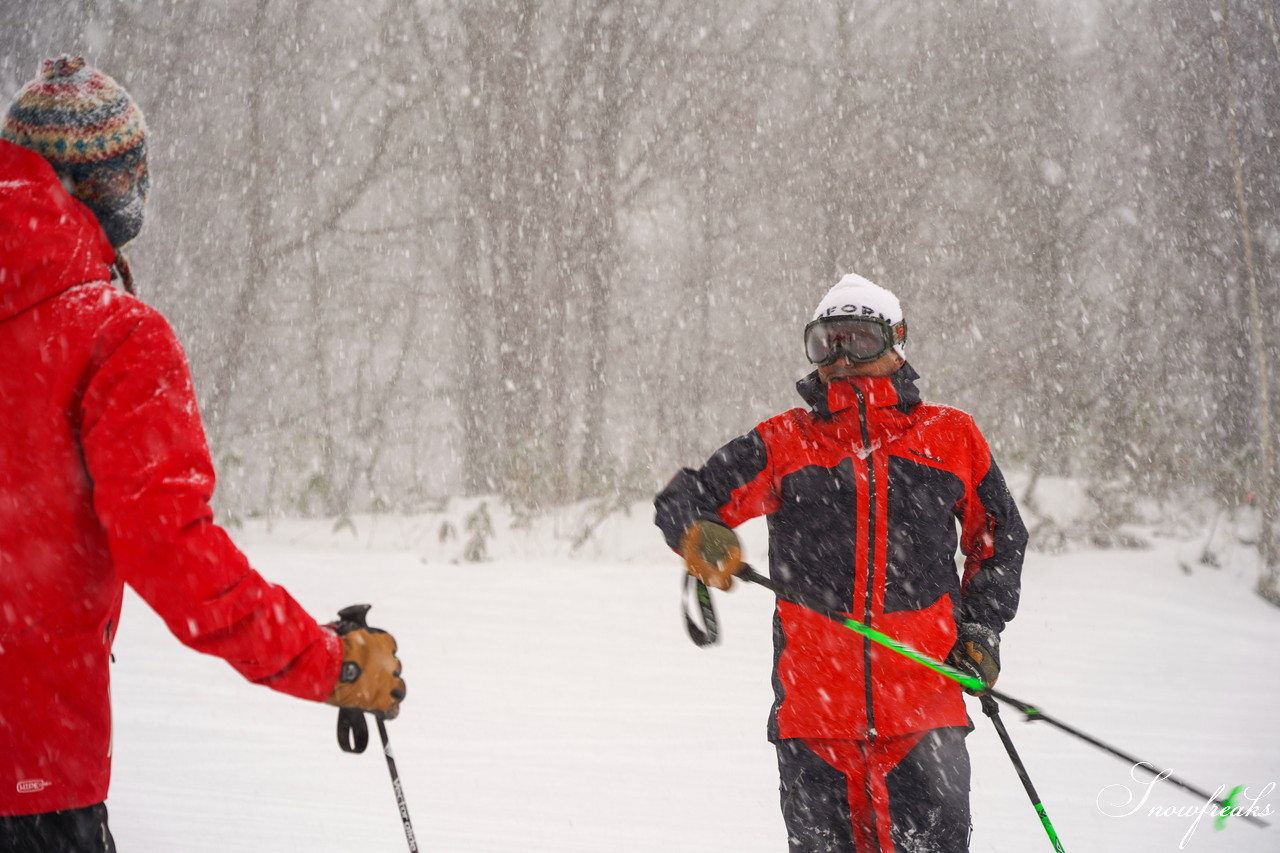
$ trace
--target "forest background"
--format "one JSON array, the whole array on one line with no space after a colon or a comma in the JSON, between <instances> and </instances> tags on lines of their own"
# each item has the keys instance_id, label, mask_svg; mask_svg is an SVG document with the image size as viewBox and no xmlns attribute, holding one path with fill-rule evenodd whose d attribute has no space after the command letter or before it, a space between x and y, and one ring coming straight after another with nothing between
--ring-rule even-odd
<instances>
[{"instance_id":1,"label":"forest background","mask_svg":"<svg viewBox=\"0 0 1280 853\"><path fill-rule=\"evenodd\" d=\"M1125 543L1125 525L1147 511L1262 515L1255 543L1274 568L1276 370L1280 241L1280 39L1274 0L951 0L769 2L765 0L364 0L358 4L305 0L5 0L0 31L0 89L11 94L51 55L77 51L125 84L147 114L153 187L146 230L129 252L142 297L167 315L187 348L220 478L219 512L226 519L436 510L453 497L494 495L521 518L584 500L606 512L654 494L680 465L697 465L722 442L798 402L792 383L807 371L800 334L820 296L845 272L859 272L900 294L910 323L909 354L926 397L974 412L1003 468L1023 473L1018 498L1032 516L1043 477L1071 477L1086 485L1092 511L1070 531L1042 525L1037 542ZM1275 574L1262 573L1260 587L1275 597Z\"/></svg>"}]
</instances>

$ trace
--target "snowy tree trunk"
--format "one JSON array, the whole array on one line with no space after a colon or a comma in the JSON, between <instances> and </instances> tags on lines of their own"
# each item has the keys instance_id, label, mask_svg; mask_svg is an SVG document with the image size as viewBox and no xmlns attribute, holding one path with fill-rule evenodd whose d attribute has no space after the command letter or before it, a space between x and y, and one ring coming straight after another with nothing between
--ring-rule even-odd
<instances>
[{"instance_id":1,"label":"snowy tree trunk","mask_svg":"<svg viewBox=\"0 0 1280 853\"><path fill-rule=\"evenodd\" d=\"M1280 605L1280 563L1275 552L1274 525L1274 486L1272 421L1269 365L1259 289L1258 270L1245 183L1239 111L1240 105L1235 93L1235 82L1229 25L1229 0L1221 0L1218 20L1223 46L1224 89L1227 101L1227 118L1232 160L1233 188L1247 283L1252 348L1258 387L1258 476L1257 503L1260 513L1259 549L1262 565L1257 590L1267 600Z\"/></svg>"},{"instance_id":2,"label":"snowy tree trunk","mask_svg":"<svg viewBox=\"0 0 1280 853\"><path fill-rule=\"evenodd\" d=\"M272 37L267 26L267 14L270 0L256 0L251 28L254 60L258 67L247 95L246 146L250 167L247 178L245 211L247 274L243 281L235 283L236 293L231 317L226 329L226 339L205 406L205 418L212 445L216 448L225 440L228 429L230 402L244 365L256 297L268 282L268 260L266 246L269 236L269 195L263 88L271 81L269 53L266 40Z\"/></svg>"},{"instance_id":3,"label":"snowy tree trunk","mask_svg":"<svg viewBox=\"0 0 1280 853\"><path fill-rule=\"evenodd\" d=\"M585 286L587 355L588 362L584 413L584 435L578 472L576 496L579 500L599 496L616 486L614 464L606 450L604 434L607 386L604 376L609 362L610 312L610 292L618 264L617 208L618 158L625 118L622 114L621 67L624 13L615 6L586 30L586 39L603 47L599 51L605 58L599 71L598 125L592 147L592 170L595 174L596 188L591 209L586 218L588 255Z\"/></svg>"}]
</instances>

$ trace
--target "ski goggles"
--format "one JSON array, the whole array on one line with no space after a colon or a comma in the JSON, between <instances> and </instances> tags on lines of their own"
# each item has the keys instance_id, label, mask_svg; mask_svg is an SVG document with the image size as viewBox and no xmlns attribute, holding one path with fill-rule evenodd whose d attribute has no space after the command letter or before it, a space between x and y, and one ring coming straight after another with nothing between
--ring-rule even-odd
<instances>
[{"instance_id":1,"label":"ski goggles","mask_svg":"<svg viewBox=\"0 0 1280 853\"><path fill-rule=\"evenodd\" d=\"M806 355L811 363L821 366L832 364L842 355L852 362L862 363L875 361L906 340L906 326L904 320L894 324L876 317L848 316L824 317L810 322L805 329L805 343Z\"/></svg>"}]
</instances>

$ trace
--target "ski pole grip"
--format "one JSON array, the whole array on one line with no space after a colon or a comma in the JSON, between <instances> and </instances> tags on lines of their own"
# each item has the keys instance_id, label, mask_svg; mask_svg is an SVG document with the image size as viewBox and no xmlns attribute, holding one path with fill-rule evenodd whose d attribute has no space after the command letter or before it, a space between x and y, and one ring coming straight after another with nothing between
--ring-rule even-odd
<instances>
[{"instance_id":1,"label":"ski pole grip","mask_svg":"<svg viewBox=\"0 0 1280 853\"><path fill-rule=\"evenodd\" d=\"M339 620L335 627L339 634L344 634L354 630L368 628L367 613L373 605L365 604L356 604L341 609L338 614Z\"/></svg>"}]
</instances>

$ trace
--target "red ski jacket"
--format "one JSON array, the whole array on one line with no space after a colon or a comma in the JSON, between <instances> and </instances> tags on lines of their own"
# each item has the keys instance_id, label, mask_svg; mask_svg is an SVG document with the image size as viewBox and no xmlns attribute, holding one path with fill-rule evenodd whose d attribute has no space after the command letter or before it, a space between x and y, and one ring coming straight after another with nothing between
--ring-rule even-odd
<instances>
[{"instance_id":1,"label":"red ski jacket","mask_svg":"<svg viewBox=\"0 0 1280 853\"><path fill-rule=\"evenodd\" d=\"M947 655L959 635L996 648L1000 631L1016 611L1026 531L1000 472L972 418L958 409L920 402L910 365L890 377L862 377L825 386L812 374L796 386L812 409L794 409L769 420L718 450L701 470L683 469L657 498L657 523L673 549L690 523L703 518L733 527L758 515L768 515L772 577L939 660ZM871 740L935 728L969 724L959 685L792 602L779 599L774 618L774 704L770 719L770 739L803 738ZM954 564L958 543L966 558L963 573Z\"/></svg>"},{"instance_id":2,"label":"red ski jacket","mask_svg":"<svg viewBox=\"0 0 1280 853\"><path fill-rule=\"evenodd\" d=\"M136 590L184 644L223 658L250 680L309 700L324 700L336 683L343 655L340 638L307 615L285 590L263 581L213 520L209 504L215 481L184 355L169 326L157 312L108 284L114 252L91 212L69 196L45 159L0 140L0 817L90 806L105 799L108 789L111 750L108 663L126 581Z\"/></svg>"}]
</instances>

